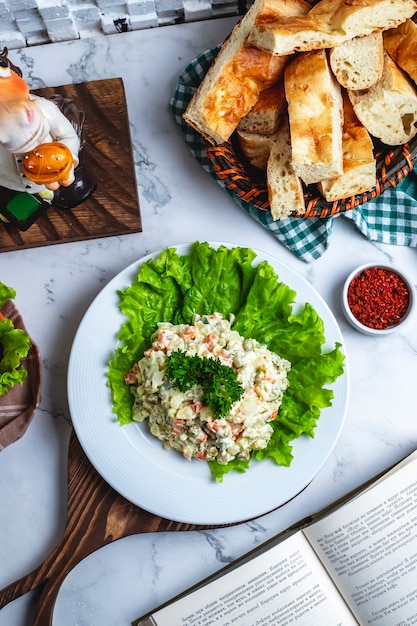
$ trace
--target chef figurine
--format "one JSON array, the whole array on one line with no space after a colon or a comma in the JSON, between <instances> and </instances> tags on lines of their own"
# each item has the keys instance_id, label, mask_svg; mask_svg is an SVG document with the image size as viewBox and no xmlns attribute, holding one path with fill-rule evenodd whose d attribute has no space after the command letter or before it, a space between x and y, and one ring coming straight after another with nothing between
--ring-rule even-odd
<instances>
[{"instance_id":1,"label":"chef figurine","mask_svg":"<svg viewBox=\"0 0 417 626\"><path fill-rule=\"evenodd\" d=\"M26 230L39 216L40 210L51 204L59 208L72 208L87 198L95 190L95 183L91 182L74 185L76 170L79 163L81 144L80 138L83 118L83 113L77 110L71 101L65 100L68 109L73 115L75 110L78 115L78 127L62 111L56 98L48 99L30 94L28 85L23 79L20 71L7 57L6 47L0 55L0 217L6 222L12 222L22 230Z\"/></svg>"}]
</instances>

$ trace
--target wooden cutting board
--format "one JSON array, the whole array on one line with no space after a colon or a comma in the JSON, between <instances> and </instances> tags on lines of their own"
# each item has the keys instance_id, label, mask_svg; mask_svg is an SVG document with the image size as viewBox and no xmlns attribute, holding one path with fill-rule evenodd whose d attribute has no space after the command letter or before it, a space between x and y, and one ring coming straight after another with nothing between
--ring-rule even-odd
<instances>
[{"instance_id":1,"label":"wooden cutting board","mask_svg":"<svg viewBox=\"0 0 417 626\"><path fill-rule=\"evenodd\" d=\"M40 590L36 615L32 626L51 626L54 604L60 588L67 574L86 557L98 549L124 537L139 533L185 531L200 529L216 528L213 526L200 526L181 523L158 517L140 508L128 501L105 482L89 462L73 430L70 440L68 455L68 504L66 525L63 533L56 546L39 567L0 591L0 610L13 600L36 588Z\"/></svg>"},{"instance_id":2,"label":"wooden cutting board","mask_svg":"<svg viewBox=\"0 0 417 626\"><path fill-rule=\"evenodd\" d=\"M85 112L85 144L83 148L83 162L97 182L97 189L88 200L71 210L59 210L51 207L26 231L20 231L17 227L0 222L0 252L96 238L142 231L137 185L133 159L126 100L122 78L115 78L68 85L33 90L33 93L47 98L54 94L59 94L74 101L78 108Z\"/></svg>"}]
</instances>

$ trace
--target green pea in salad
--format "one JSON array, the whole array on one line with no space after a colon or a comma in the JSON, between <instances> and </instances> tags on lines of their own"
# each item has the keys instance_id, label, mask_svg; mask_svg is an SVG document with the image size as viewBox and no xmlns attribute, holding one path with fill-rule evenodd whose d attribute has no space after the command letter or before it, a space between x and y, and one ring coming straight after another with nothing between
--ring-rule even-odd
<instances>
[{"instance_id":1,"label":"green pea in salad","mask_svg":"<svg viewBox=\"0 0 417 626\"><path fill-rule=\"evenodd\" d=\"M191 462L207 462L214 479L220 483L229 471L245 472L253 462L271 459L278 465L289 466L293 458L291 442L303 435L313 438L321 410L332 405L333 391L326 387L344 372L344 356L337 341L332 349L325 351L324 323L309 302L295 308L296 292L282 282L273 267L266 260L254 264L257 254L249 248L220 246L216 249L207 243L195 242L187 255L180 255L175 248L167 248L156 258L142 263L136 279L128 288L118 291L120 311L127 317L118 334L118 343L108 365L108 385L111 389L113 410L119 425L144 421L165 448L183 456Z\"/></svg>"}]
</instances>

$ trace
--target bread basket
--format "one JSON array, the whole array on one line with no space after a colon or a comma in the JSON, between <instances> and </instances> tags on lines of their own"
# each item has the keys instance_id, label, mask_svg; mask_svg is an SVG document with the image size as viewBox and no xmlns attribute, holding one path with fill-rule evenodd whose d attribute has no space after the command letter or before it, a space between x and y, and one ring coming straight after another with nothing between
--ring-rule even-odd
<instances>
[{"instance_id":1,"label":"bread basket","mask_svg":"<svg viewBox=\"0 0 417 626\"><path fill-rule=\"evenodd\" d=\"M293 214L293 217L300 217L304 218L333 216L353 209L381 195L387 188L395 187L412 171L417 159L417 136L410 143L394 147L387 146L375 141L375 155L377 163L376 169L377 173L375 187L363 194L330 203L325 200L318 190L317 185L310 185L304 188L306 211L304 215ZM207 156L210 160L216 175L233 194L263 210L269 210L269 205L266 181L261 171L252 167L241 153L234 136L229 141L217 146L206 145Z\"/></svg>"},{"instance_id":2,"label":"bread basket","mask_svg":"<svg viewBox=\"0 0 417 626\"><path fill-rule=\"evenodd\" d=\"M205 156L208 161L208 169L213 177L217 179L221 186L237 200L239 204L244 203L251 209L269 212L268 192L265 173L253 167L242 154L235 132L227 142L212 146L190 127L185 132L187 142L202 163ZM316 184L303 186L305 205L305 213L299 215L294 212L290 217L301 218L325 218L349 211L380 196L385 190L396 187L412 171L417 160L417 135L408 143L395 146L386 145L373 137L374 152L376 163L376 174L375 185L366 192L332 202L327 202L320 192ZM204 52L190 63L180 78L182 82L181 98L174 105L176 115L180 117L184 113L191 98L204 78L222 45L220 44L214 48ZM191 93L190 99L184 96ZM198 157L199 152L203 157ZM310 2L313 6L316 2Z\"/></svg>"}]
</instances>

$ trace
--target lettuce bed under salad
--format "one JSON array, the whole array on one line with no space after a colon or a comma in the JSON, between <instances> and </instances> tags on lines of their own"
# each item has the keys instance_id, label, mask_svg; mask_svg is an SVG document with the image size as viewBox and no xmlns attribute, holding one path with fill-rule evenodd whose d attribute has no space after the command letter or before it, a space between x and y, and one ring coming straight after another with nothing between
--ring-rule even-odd
<instances>
[{"instance_id":1,"label":"lettuce bed under salad","mask_svg":"<svg viewBox=\"0 0 417 626\"><path fill-rule=\"evenodd\" d=\"M150 338L160 321L190 324L193 313L204 314L220 313L224 316L235 315L233 329L248 338L254 338L291 363L291 370L288 375L289 387L285 392L278 416L272 423L274 432L266 448L252 453L248 461L233 461L223 466L215 462L209 462L211 472L217 482L222 482L224 474L232 470L245 472L251 461L272 458L278 465L289 466L293 458L291 442L302 435L313 437L317 421L323 408L331 406L334 393L324 385L334 382L344 371L344 356L340 350L341 344L336 343L333 350L322 354L322 347L325 342L323 322L313 307L307 302L298 312L292 313L296 293L280 281L275 271L267 261L252 265L257 253L250 249L238 247L230 249L224 246L215 249L207 243L195 242L188 255L179 255L174 248L167 248L155 259L142 263L136 281L124 291L118 291L120 311L127 317L118 334L119 344L108 366L108 384L112 392L113 410L120 425L132 422L131 413L133 398L123 376L151 345Z\"/></svg>"},{"instance_id":2,"label":"lettuce bed under salad","mask_svg":"<svg viewBox=\"0 0 417 626\"><path fill-rule=\"evenodd\" d=\"M21 360L28 355L31 345L30 339L26 331L22 329L16 329L12 321L4 316L0 313L0 397L4 395L11 389L17 385L23 383L28 374L27 370L21 366ZM0 282L0 308L6 302L15 298L16 294L15 290Z\"/></svg>"}]
</instances>

